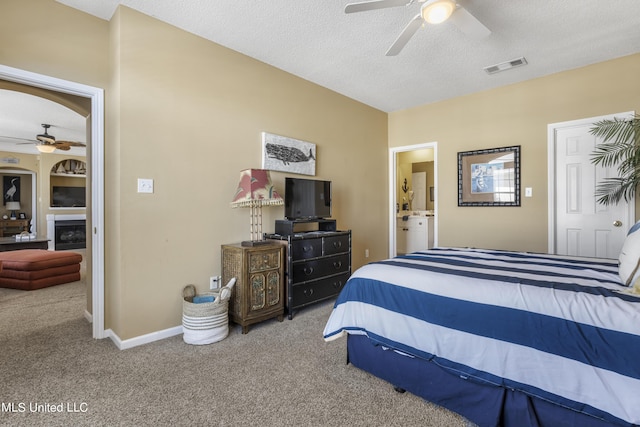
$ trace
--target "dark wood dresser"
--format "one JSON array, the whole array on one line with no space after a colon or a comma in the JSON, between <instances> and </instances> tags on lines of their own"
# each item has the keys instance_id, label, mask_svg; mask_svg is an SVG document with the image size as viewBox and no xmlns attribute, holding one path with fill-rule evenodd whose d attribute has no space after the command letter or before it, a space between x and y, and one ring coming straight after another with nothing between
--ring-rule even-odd
<instances>
[{"instance_id":1,"label":"dark wood dresser","mask_svg":"<svg viewBox=\"0 0 640 427\"><path fill-rule=\"evenodd\" d=\"M287 280L286 293L286 306L289 319L292 319L295 310L303 307L338 295L351 275L351 230L347 231L319 231L298 233L286 235L276 234L267 234L266 238L280 241L287 248L286 276Z\"/></svg>"}]
</instances>

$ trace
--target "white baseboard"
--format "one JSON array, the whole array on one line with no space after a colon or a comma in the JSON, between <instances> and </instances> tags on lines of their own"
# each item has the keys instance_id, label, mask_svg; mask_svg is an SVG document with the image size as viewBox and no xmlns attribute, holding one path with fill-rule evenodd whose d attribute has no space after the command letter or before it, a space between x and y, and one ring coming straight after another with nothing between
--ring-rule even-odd
<instances>
[{"instance_id":1,"label":"white baseboard","mask_svg":"<svg viewBox=\"0 0 640 427\"><path fill-rule=\"evenodd\" d=\"M183 330L182 325L148 334L129 339L123 340L110 329L105 331L106 337L109 337L120 350L124 350L146 344L163 339L182 334Z\"/></svg>"},{"instance_id":2,"label":"white baseboard","mask_svg":"<svg viewBox=\"0 0 640 427\"><path fill-rule=\"evenodd\" d=\"M90 323L93 323L93 317L91 313L86 310L84 312L84 316L86 320Z\"/></svg>"}]
</instances>

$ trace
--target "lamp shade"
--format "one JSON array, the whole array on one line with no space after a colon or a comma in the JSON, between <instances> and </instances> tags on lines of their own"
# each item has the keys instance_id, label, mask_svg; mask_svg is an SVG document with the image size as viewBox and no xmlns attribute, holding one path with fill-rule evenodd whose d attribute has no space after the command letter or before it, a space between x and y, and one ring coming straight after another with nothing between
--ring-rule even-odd
<instances>
[{"instance_id":1,"label":"lamp shade","mask_svg":"<svg viewBox=\"0 0 640 427\"><path fill-rule=\"evenodd\" d=\"M55 151L56 149L57 148L53 145L43 144L40 144L36 145L37 150L42 153L51 153Z\"/></svg>"},{"instance_id":2,"label":"lamp shade","mask_svg":"<svg viewBox=\"0 0 640 427\"><path fill-rule=\"evenodd\" d=\"M271 181L270 176L268 171L263 169L247 169L242 171L241 170L239 183L233 199L231 203L231 207L247 207L259 205L281 205L285 202L275 189Z\"/></svg>"},{"instance_id":3,"label":"lamp shade","mask_svg":"<svg viewBox=\"0 0 640 427\"><path fill-rule=\"evenodd\" d=\"M21 209L20 202L14 201L7 201L5 207L6 209L12 211L19 210Z\"/></svg>"}]
</instances>

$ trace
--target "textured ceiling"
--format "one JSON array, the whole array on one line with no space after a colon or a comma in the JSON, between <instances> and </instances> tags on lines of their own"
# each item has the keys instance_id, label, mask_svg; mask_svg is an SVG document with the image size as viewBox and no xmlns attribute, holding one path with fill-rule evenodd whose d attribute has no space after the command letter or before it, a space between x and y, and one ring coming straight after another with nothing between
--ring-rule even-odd
<instances>
[{"instance_id":1,"label":"textured ceiling","mask_svg":"<svg viewBox=\"0 0 640 427\"><path fill-rule=\"evenodd\" d=\"M350 14L343 13L350 0L270 0L56 0L61 3L107 20L111 19L118 5L123 5L217 43L386 112L392 112L509 84L640 52L640 0L461 0L457 1L492 31L486 39L478 40L468 38L450 22L420 28L398 56L388 57L384 54L405 26L420 10L420 2L408 0L407 6ZM49 132L61 140L84 141L85 119L53 102L24 94L20 100L13 99L11 94L4 90L0 95L0 135L31 139L42 130L40 123L54 124ZM482 68L522 56L529 64L490 76ZM35 146L0 137L0 149L34 152Z\"/></svg>"},{"instance_id":2,"label":"textured ceiling","mask_svg":"<svg viewBox=\"0 0 640 427\"><path fill-rule=\"evenodd\" d=\"M420 10L420 2L408 0L407 6L350 14L343 13L350 0L274 0L268 1L225 0L56 0L62 3L107 20L111 18L118 5L123 5L247 55L386 112L391 112L492 88L640 52L640 0L458 0L461 4L493 32L483 40L469 39L450 22L422 27L398 56L388 57L384 54L405 26ZM528 65L493 75L486 74L482 68L522 56L527 59Z\"/></svg>"}]
</instances>

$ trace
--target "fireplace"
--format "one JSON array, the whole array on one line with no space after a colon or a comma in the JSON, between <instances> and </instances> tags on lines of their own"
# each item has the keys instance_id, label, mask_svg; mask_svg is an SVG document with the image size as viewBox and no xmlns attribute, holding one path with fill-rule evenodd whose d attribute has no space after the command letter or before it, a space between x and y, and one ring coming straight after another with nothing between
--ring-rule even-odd
<instances>
[{"instance_id":1,"label":"fireplace","mask_svg":"<svg viewBox=\"0 0 640 427\"><path fill-rule=\"evenodd\" d=\"M86 220L66 220L64 221L56 221L54 226L55 232L55 250L77 249L86 248Z\"/></svg>"},{"instance_id":2,"label":"fireplace","mask_svg":"<svg viewBox=\"0 0 640 427\"><path fill-rule=\"evenodd\" d=\"M49 214L47 217L47 237L49 240L49 250L86 249L86 240L87 236L86 223L86 215L82 214Z\"/></svg>"}]
</instances>

